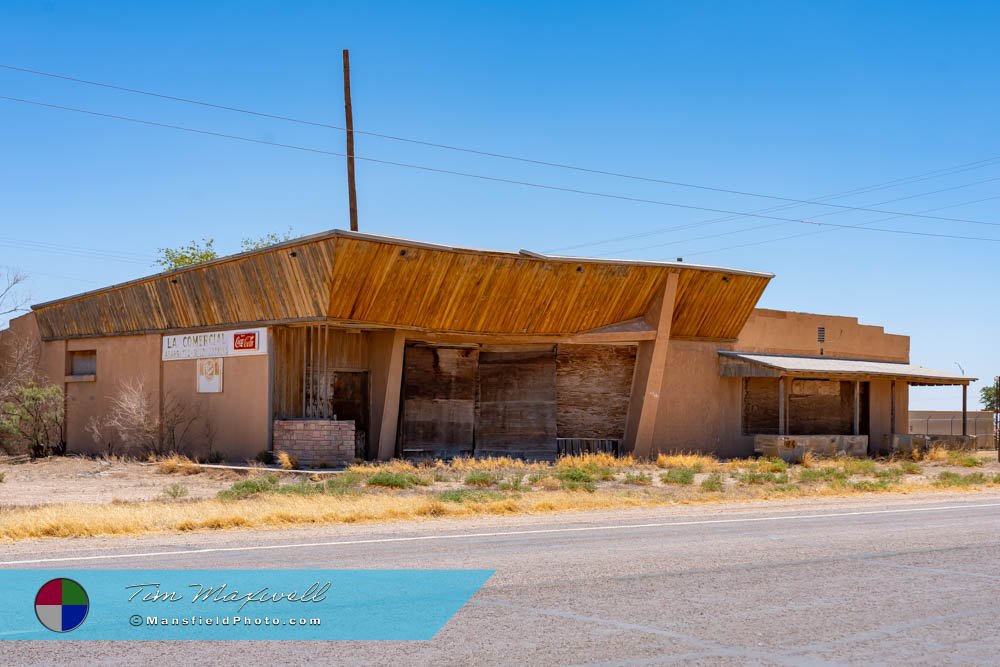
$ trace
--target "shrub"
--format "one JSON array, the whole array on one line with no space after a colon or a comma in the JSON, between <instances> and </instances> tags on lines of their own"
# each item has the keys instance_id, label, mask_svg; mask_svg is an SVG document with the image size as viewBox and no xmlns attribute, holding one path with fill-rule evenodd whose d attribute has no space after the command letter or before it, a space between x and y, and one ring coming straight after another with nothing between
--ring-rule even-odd
<instances>
[{"instance_id":1,"label":"shrub","mask_svg":"<svg viewBox=\"0 0 1000 667\"><path fill-rule=\"evenodd\" d=\"M427 480L417 475L403 472L394 472L386 470L382 470L369 477L365 483L369 486L379 486L383 487L404 489L419 485L426 485L430 483Z\"/></svg>"},{"instance_id":2,"label":"shrub","mask_svg":"<svg viewBox=\"0 0 1000 667\"><path fill-rule=\"evenodd\" d=\"M716 470L720 469L720 463L716 458L710 455L691 453L677 453L675 454L658 454L656 461L657 467L664 468L691 468L698 472Z\"/></svg>"},{"instance_id":3,"label":"shrub","mask_svg":"<svg viewBox=\"0 0 1000 667\"><path fill-rule=\"evenodd\" d=\"M499 476L493 473L483 470L476 470L471 472L465 477L464 482L465 486L482 487L488 487L494 485L499 480Z\"/></svg>"},{"instance_id":4,"label":"shrub","mask_svg":"<svg viewBox=\"0 0 1000 667\"><path fill-rule=\"evenodd\" d=\"M876 470L874 474L876 478L884 480L897 481L905 474L901 467L891 467L880 470Z\"/></svg>"},{"instance_id":5,"label":"shrub","mask_svg":"<svg viewBox=\"0 0 1000 667\"><path fill-rule=\"evenodd\" d=\"M517 474L500 482L498 486L499 489L505 491L519 491L524 489L522 482L523 478L521 474Z\"/></svg>"},{"instance_id":6,"label":"shrub","mask_svg":"<svg viewBox=\"0 0 1000 667\"><path fill-rule=\"evenodd\" d=\"M660 475L661 482L665 484L675 484L688 485L693 484L695 472L693 468L689 467L681 467L677 468L670 468L664 473Z\"/></svg>"},{"instance_id":7,"label":"shrub","mask_svg":"<svg viewBox=\"0 0 1000 667\"><path fill-rule=\"evenodd\" d=\"M542 475L532 482L531 483L540 487L545 490L554 490L562 488L562 483L557 479L549 475Z\"/></svg>"},{"instance_id":8,"label":"shrub","mask_svg":"<svg viewBox=\"0 0 1000 667\"><path fill-rule=\"evenodd\" d=\"M724 483L722 475L717 472L713 472L701 482L700 486L703 492L722 492L724 489Z\"/></svg>"},{"instance_id":9,"label":"shrub","mask_svg":"<svg viewBox=\"0 0 1000 667\"><path fill-rule=\"evenodd\" d=\"M270 474L260 477L243 480L235 483L228 489L219 492L218 497L225 500L232 500L241 499L261 493L274 491L278 484L278 475Z\"/></svg>"},{"instance_id":10,"label":"shrub","mask_svg":"<svg viewBox=\"0 0 1000 667\"><path fill-rule=\"evenodd\" d=\"M878 492L890 490L892 487L892 483L888 480L883 479L878 481L868 480L862 480L854 482L849 482L844 486L852 490L862 492Z\"/></svg>"},{"instance_id":11,"label":"shrub","mask_svg":"<svg viewBox=\"0 0 1000 667\"><path fill-rule=\"evenodd\" d=\"M987 483L989 481L985 474L977 472L963 475L964 474L946 471L940 473L934 483L936 486L945 487L963 487Z\"/></svg>"},{"instance_id":12,"label":"shrub","mask_svg":"<svg viewBox=\"0 0 1000 667\"><path fill-rule=\"evenodd\" d=\"M799 471L799 481L807 483L814 482L830 482L840 480L846 480L848 474L841 469L832 467L824 467L822 468L815 468L803 469Z\"/></svg>"},{"instance_id":13,"label":"shrub","mask_svg":"<svg viewBox=\"0 0 1000 667\"><path fill-rule=\"evenodd\" d=\"M438 499L444 502L460 503L471 502L487 502L501 500L505 497L498 492L487 490L454 489L441 492L437 496Z\"/></svg>"},{"instance_id":14,"label":"shrub","mask_svg":"<svg viewBox=\"0 0 1000 667\"><path fill-rule=\"evenodd\" d=\"M586 483L593 482L593 477L590 472L580 467L571 467L559 468L552 474L555 478L563 482Z\"/></svg>"},{"instance_id":15,"label":"shrub","mask_svg":"<svg viewBox=\"0 0 1000 667\"><path fill-rule=\"evenodd\" d=\"M266 465L274 464L275 460L274 453L269 450L260 450L255 456L255 460L260 463Z\"/></svg>"},{"instance_id":16,"label":"shrub","mask_svg":"<svg viewBox=\"0 0 1000 667\"><path fill-rule=\"evenodd\" d=\"M939 446L934 446L923 454L924 460L935 462L943 462L948 460L949 454L947 450Z\"/></svg>"},{"instance_id":17,"label":"shrub","mask_svg":"<svg viewBox=\"0 0 1000 667\"><path fill-rule=\"evenodd\" d=\"M625 484L646 486L647 485L651 485L652 481L652 477L650 475L642 473L627 473L624 477L623 481Z\"/></svg>"},{"instance_id":18,"label":"shrub","mask_svg":"<svg viewBox=\"0 0 1000 667\"><path fill-rule=\"evenodd\" d=\"M347 471L332 476L328 478L325 484L328 493L337 494L343 494L355 492L363 479L363 475L357 472Z\"/></svg>"},{"instance_id":19,"label":"shrub","mask_svg":"<svg viewBox=\"0 0 1000 667\"><path fill-rule=\"evenodd\" d=\"M63 409L64 403L62 390L58 385L40 386L33 381L28 381L14 388L8 399L0 403L0 433L6 434L5 443L12 445L10 453L27 453L33 458L45 456L55 453L63 453L65 445L62 441Z\"/></svg>"},{"instance_id":20,"label":"shrub","mask_svg":"<svg viewBox=\"0 0 1000 667\"><path fill-rule=\"evenodd\" d=\"M874 460L868 459L859 459L847 458L842 461L841 466L846 474L851 475L862 474L860 475L873 474L876 470L876 464Z\"/></svg>"},{"instance_id":21,"label":"shrub","mask_svg":"<svg viewBox=\"0 0 1000 667\"><path fill-rule=\"evenodd\" d=\"M788 484L789 478L787 473L764 472L748 471L748 472L737 474L736 478L742 483L754 485L759 485L771 483L774 484Z\"/></svg>"},{"instance_id":22,"label":"shrub","mask_svg":"<svg viewBox=\"0 0 1000 667\"><path fill-rule=\"evenodd\" d=\"M561 482L561 489L569 491L577 491L596 492L596 485L591 481L579 481L563 479Z\"/></svg>"},{"instance_id":23,"label":"shrub","mask_svg":"<svg viewBox=\"0 0 1000 667\"><path fill-rule=\"evenodd\" d=\"M296 457L284 451L278 451L276 457L276 459L280 467L285 470L295 470L299 468L299 462Z\"/></svg>"},{"instance_id":24,"label":"shrub","mask_svg":"<svg viewBox=\"0 0 1000 667\"><path fill-rule=\"evenodd\" d=\"M905 474L914 475L918 475L923 472L923 468L916 463L912 461L905 461L905 460L900 463L900 468Z\"/></svg>"},{"instance_id":25,"label":"shrub","mask_svg":"<svg viewBox=\"0 0 1000 667\"><path fill-rule=\"evenodd\" d=\"M975 456L960 452L953 451L948 453L948 461L954 465L965 467L979 467L984 465L984 462Z\"/></svg>"},{"instance_id":26,"label":"shrub","mask_svg":"<svg viewBox=\"0 0 1000 667\"><path fill-rule=\"evenodd\" d=\"M178 483L173 483L163 488L163 494L173 499L177 499L188 496L189 493L186 487Z\"/></svg>"},{"instance_id":27,"label":"shrub","mask_svg":"<svg viewBox=\"0 0 1000 667\"><path fill-rule=\"evenodd\" d=\"M210 451L203 457L206 464L217 464L224 463L226 459L224 453L217 451Z\"/></svg>"}]
</instances>

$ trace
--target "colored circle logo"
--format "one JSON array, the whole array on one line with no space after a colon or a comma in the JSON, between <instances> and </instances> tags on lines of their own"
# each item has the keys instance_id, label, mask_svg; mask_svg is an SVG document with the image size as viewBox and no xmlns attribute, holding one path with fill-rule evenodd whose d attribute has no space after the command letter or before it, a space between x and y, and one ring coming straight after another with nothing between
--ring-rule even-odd
<instances>
[{"instance_id":1,"label":"colored circle logo","mask_svg":"<svg viewBox=\"0 0 1000 667\"><path fill-rule=\"evenodd\" d=\"M66 578L57 578L49 581L40 588L35 599L35 609L36 615L41 624L50 630L61 633L72 631L83 623L89 611L89 599L87 593L80 584L73 580Z\"/></svg>"}]
</instances>

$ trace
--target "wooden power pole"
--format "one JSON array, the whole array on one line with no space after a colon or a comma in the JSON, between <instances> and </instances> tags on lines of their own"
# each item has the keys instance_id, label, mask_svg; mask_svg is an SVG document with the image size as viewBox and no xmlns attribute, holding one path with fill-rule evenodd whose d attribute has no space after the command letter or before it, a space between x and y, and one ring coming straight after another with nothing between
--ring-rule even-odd
<instances>
[{"instance_id":1,"label":"wooden power pole","mask_svg":"<svg viewBox=\"0 0 1000 667\"><path fill-rule=\"evenodd\" d=\"M344 48L343 53L344 90L346 130L347 171L350 217L350 231L358 231L357 197L355 179L354 141L352 108L350 86L350 74L349 51Z\"/></svg>"}]
</instances>

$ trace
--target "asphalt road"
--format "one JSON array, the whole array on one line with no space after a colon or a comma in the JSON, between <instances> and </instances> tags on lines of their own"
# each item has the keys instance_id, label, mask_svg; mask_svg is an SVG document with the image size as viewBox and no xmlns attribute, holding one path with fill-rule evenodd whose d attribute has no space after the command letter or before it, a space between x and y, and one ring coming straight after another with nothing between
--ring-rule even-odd
<instances>
[{"instance_id":1,"label":"asphalt road","mask_svg":"<svg viewBox=\"0 0 1000 667\"><path fill-rule=\"evenodd\" d=\"M0 665L249 664L506 665L642 665L997 664L1000 660L1000 493L788 502L760 505L704 506L571 515L252 532L234 532L121 540L63 540L0 546L0 567L397 568L491 568L497 573L431 642L120 643L104 642L0 642Z\"/></svg>"}]
</instances>

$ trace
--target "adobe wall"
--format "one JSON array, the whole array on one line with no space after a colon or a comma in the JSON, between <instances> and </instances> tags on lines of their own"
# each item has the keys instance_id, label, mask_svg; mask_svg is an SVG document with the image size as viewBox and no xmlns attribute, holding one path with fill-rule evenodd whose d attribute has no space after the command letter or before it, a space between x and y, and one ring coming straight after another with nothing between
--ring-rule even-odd
<instances>
[{"instance_id":1,"label":"adobe wall","mask_svg":"<svg viewBox=\"0 0 1000 667\"><path fill-rule=\"evenodd\" d=\"M883 327L860 324L858 318L765 309L755 309L740 334L734 349L745 352L772 353L811 356L824 356L902 362L909 362L909 337L886 333ZM825 343L818 342L818 327L825 327Z\"/></svg>"}]
</instances>

